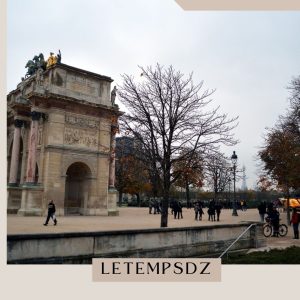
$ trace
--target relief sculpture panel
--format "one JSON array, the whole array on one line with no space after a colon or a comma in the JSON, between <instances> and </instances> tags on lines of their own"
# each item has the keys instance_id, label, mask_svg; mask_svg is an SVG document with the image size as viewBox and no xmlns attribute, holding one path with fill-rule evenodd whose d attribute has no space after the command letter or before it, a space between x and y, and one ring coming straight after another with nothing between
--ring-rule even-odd
<instances>
[{"instance_id":1,"label":"relief sculpture panel","mask_svg":"<svg viewBox=\"0 0 300 300\"><path fill-rule=\"evenodd\" d=\"M70 145L72 145L78 147L82 147L91 149L96 150L98 149L98 138L97 131L90 130L86 129L73 128L69 127L65 127L64 138L65 144Z\"/></svg>"}]
</instances>

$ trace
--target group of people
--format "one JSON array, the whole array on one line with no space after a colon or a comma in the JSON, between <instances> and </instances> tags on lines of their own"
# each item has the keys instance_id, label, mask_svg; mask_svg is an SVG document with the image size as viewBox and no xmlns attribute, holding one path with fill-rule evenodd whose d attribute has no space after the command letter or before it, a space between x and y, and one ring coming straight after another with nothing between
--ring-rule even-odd
<instances>
[{"instance_id":1,"label":"group of people","mask_svg":"<svg viewBox=\"0 0 300 300\"><path fill-rule=\"evenodd\" d=\"M221 211L223 207L220 202L216 202L213 200L211 200L208 206L207 215L208 213L208 221L220 221L220 217ZM170 205L169 206L171 210L171 213L174 217L174 219L182 219L183 217L182 208L183 208L182 204L179 200L175 199L171 199L170 201ZM195 220L197 221L201 221L204 214L204 206L202 201L198 200L193 203L194 210L195 214ZM150 213L151 215L153 210L153 214L157 214L161 213L161 202L156 199L150 199L149 202L149 215Z\"/></svg>"},{"instance_id":2,"label":"group of people","mask_svg":"<svg viewBox=\"0 0 300 300\"><path fill-rule=\"evenodd\" d=\"M222 206L219 202L215 202L213 199L209 204L208 211L208 219L209 221L220 221L220 216L222 208ZM216 220L216 216L217 216L217 220Z\"/></svg>"},{"instance_id":3,"label":"group of people","mask_svg":"<svg viewBox=\"0 0 300 300\"><path fill-rule=\"evenodd\" d=\"M174 219L176 219L183 218L182 209L182 205L180 201L173 199L170 200L170 205L171 213L174 217ZM159 214L161 213L161 201L160 201L156 199L150 199L149 202L149 215L150 213L151 215L153 210L153 214Z\"/></svg>"},{"instance_id":4,"label":"group of people","mask_svg":"<svg viewBox=\"0 0 300 300\"><path fill-rule=\"evenodd\" d=\"M201 201L197 201L194 203L195 219L196 221L200 220L198 221L202 220L202 216L204 213L203 209L203 205Z\"/></svg>"},{"instance_id":5,"label":"group of people","mask_svg":"<svg viewBox=\"0 0 300 300\"><path fill-rule=\"evenodd\" d=\"M150 199L149 202L149 214L152 214L152 208L153 210L153 214L160 214L161 212L161 201L159 201L156 199Z\"/></svg>"},{"instance_id":6,"label":"group of people","mask_svg":"<svg viewBox=\"0 0 300 300\"><path fill-rule=\"evenodd\" d=\"M182 205L180 201L172 199L170 202L171 214L173 214L175 220L177 217L177 219L181 218L181 219L183 218L182 209Z\"/></svg>"}]
</instances>

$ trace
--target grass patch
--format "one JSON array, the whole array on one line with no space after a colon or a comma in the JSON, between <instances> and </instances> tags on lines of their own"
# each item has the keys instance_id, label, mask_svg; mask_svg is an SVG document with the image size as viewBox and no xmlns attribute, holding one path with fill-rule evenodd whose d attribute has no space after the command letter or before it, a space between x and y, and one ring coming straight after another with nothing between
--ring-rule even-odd
<instances>
[{"instance_id":1,"label":"grass patch","mask_svg":"<svg viewBox=\"0 0 300 300\"><path fill-rule=\"evenodd\" d=\"M269 251L257 252L253 252L248 254L238 253L230 253L227 259L226 255L222 260L222 264L300 264L300 247L293 246L283 250L277 249L273 249Z\"/></svg>"}]
</instances>

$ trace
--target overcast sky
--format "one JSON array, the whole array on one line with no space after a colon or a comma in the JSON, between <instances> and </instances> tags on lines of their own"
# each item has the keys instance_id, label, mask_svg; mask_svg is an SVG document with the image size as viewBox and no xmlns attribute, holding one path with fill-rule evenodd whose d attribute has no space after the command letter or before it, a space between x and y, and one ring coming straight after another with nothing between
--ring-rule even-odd
<instances>
[{"instance_id":1,"label":"overcast sky","mask_svg":"<svg viewBox=\"0 0 300 300\"><path fill-rule=\"evenodd\" d=\"M239 126L234 130L240 143L233 148L223 149L226 155L231 156L233 149L237 152L240 166L246 165L247 185L250 189L256 181L256 163L254 159L262 140L265 128L273 126L279 116L288 106L288 92L286 88L292 77L300 74L300 12L185 12L172 0L125 0L53 0L49 1L31 0L8 0L8 8L7 91L13 90L26 72L25 63L34 56L42 52L47 58L50 51L57 53L59 48L62 53L62 62L77 67L112 77L116 84L121 84L120 74L128 73L137 77L140 75L137 65L146 66L158 63L167 66L171 64L185 74L194 73L194 82L204 81L204 88L217 88L213 98L213 106L221 105L221 110L232 116L239 116Z\"/></svg>"}]
</instances>

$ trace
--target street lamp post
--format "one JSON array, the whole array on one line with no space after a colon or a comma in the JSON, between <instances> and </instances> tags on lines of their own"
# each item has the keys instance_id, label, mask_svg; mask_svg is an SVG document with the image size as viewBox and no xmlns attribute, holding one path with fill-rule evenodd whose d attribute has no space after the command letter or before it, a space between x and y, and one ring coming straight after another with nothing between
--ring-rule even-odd
<instances>
[{"instance_id":1,"label":"street lamp post","mask_svg":"<svg viewBox=\"0 0 300 300\"><path fill-rule=\"evenodd\" d=\"M233 166L233 197L233 207L232 216L238 216L236 205L236 193L235 189L236 175L236 170L237 160L238 158L234 150L233 153L231 157L231 159Z\"/></svg>"}]
</instances>

